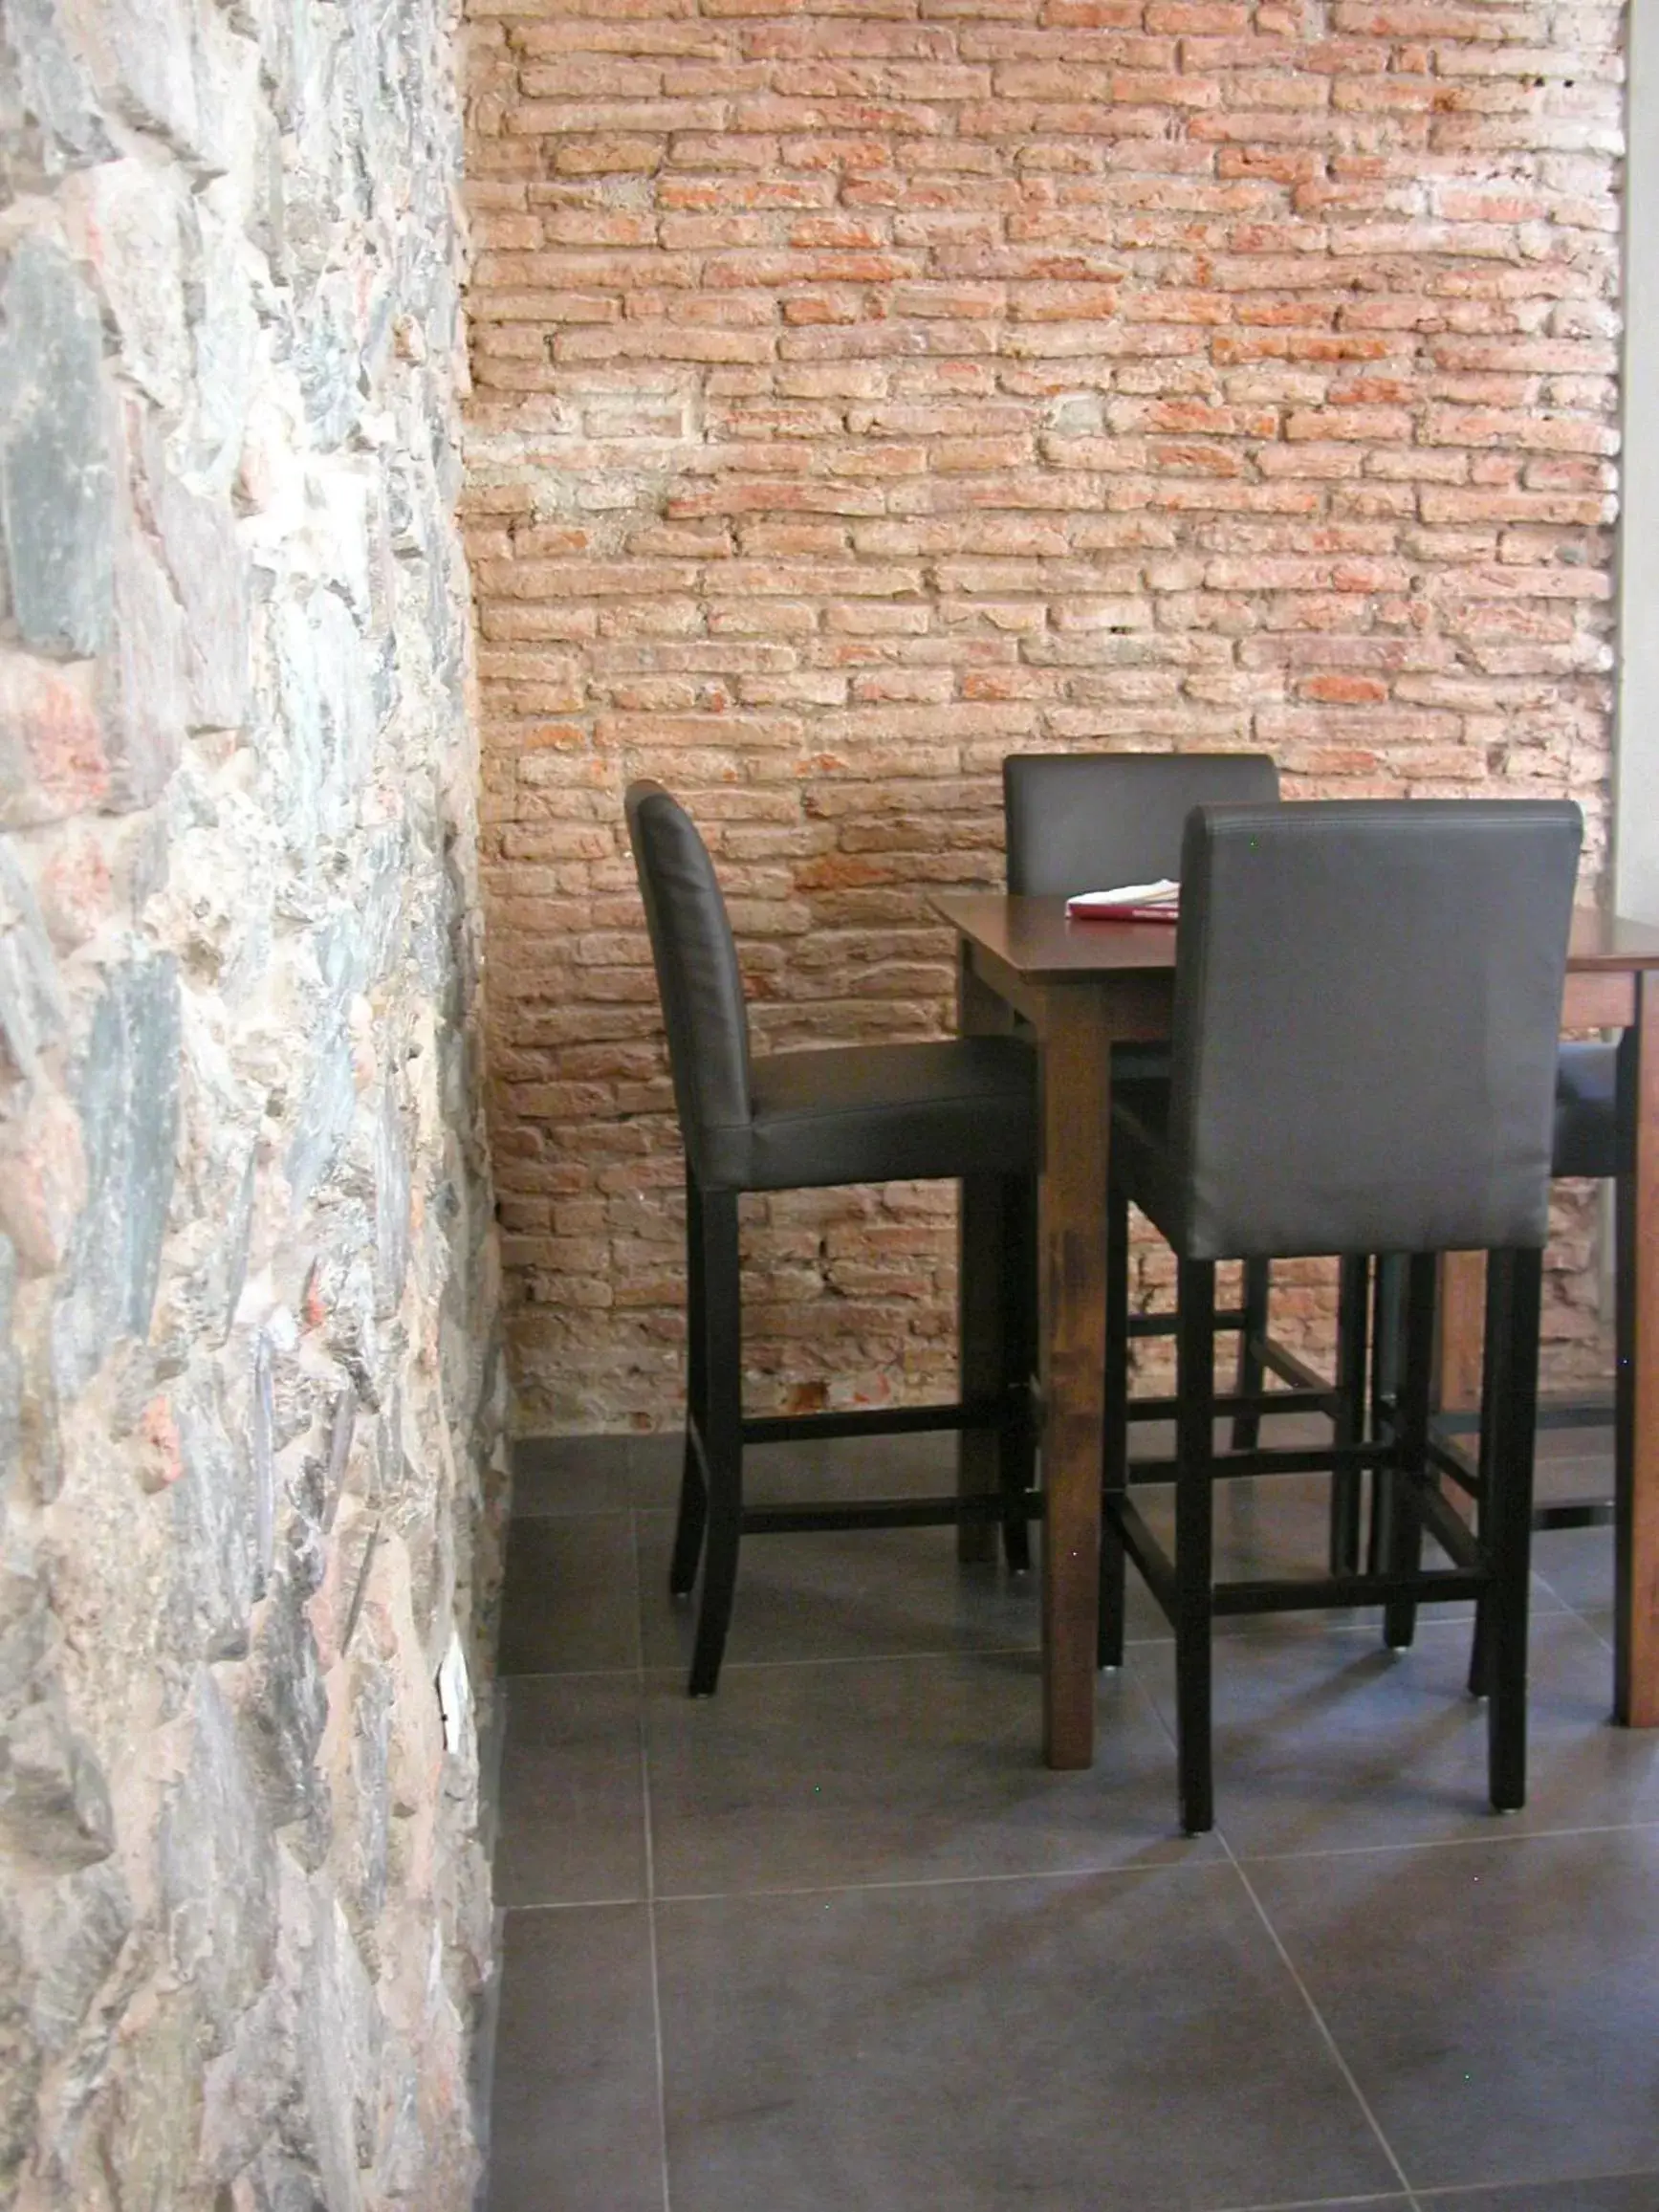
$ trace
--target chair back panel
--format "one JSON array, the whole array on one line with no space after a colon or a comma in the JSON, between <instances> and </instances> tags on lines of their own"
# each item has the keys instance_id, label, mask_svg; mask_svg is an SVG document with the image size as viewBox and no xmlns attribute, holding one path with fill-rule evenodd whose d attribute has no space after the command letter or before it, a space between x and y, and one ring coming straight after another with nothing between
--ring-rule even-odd
<instances>
[{"instance_id":1,"label":"chair back panel","mask_svg":"<svg viewBox=\"0 0 1659 2212\"><path fill-rule=\"evenodd\" d=\"M1013 895L1071 895L1179 873L1184 824L1191 807L1203 801L1271 802L1278 797L1277 770L1271 757L1261 754L1155 755L1140 754L1012 755L1003 763L1008 891Z\"/></svg>"},{"instance_id":2,"label":"chair back panel","mask_svg":"<svg viewBox=\"0 0 1659 2212\"><path fill-rule=\"evenodd\" d=\"M1575 804L1527 801L1336 801L1277 806L1200 806L1188 821L1182 860L1170 1134L1181 1175L1189 1258L1537 1247L1546 1237L1558 1040L1582 820Z\"/></svg>"},{"instance_id":3,"label":"chair back panel","mask_svg":"<svg viewBox=\"0 0 1659 2212\"><path fill-rule=\"evenodd\" d=\"M624 797L628 830L645 910L684 1142L694 1172L700 1172L709 1131L745 1127L752 1121L750 1045L745 996L726 907L707 847L688 813L666 789L650 781L632 783Z\"/></svg>"}]
</instances>

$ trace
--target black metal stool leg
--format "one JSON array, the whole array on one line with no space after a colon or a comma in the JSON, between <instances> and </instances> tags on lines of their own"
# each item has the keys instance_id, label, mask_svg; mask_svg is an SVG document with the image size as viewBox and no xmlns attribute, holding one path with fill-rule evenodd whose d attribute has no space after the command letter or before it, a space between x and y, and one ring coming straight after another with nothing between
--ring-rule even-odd
<instances>
[{"instance_id":1,"label":"black metal stool leg","mask_svg":"<svg viewBox=\"0 0 1659 2212\"><path fill-rule=\"evenodd\" d=\"M1127 1492L1128 1318L1128 1202L1115 1186L1108 1191L1106 1225L1106 1352L1103 1399L1102 1522L1101 1535L1098 1627L1098 1665L1115 1669L1123 1664L1125 1628L1125 1551L1112 1505Z\"/></svg>"},{"instance_id":2,"label":"black metal stool leg","mask_svg":"<svg viewBox=\"0 0 1659 2212\"><path fill-rule=\"evenodd\" d=\"M1268 1332L1270 1313L1270 1261L1257 1259L1242 1262L1241 1303L1243 1322L1239 1338L1235 1385L1236 1394L1258 1397L1264 1389L1266 1369L1261 1348ZM1255 1450L1259 1442L1260 1417L1257 1412L1236 1413L1233 1424L1232 1444L1233 1450Z\"/></svg>"},{"instance_id":3,"label":"black metal stool leg","mask_svg":"<svg viewBox=\"0 0 1659 2212\"><path fill-rule=\"evenodd\" d=\"M1638 1188L1634 1169L1634 1136L1640 1112L1641 1023L1625 1030L1617 1057L1617 1115L1620 1171L1615 1180L1615 1279L1614 1542L1614 1721L1629 1724L1628 1690L1633 1681L1631 1598L1634 1587L1637 1308ZM1652 987L1651 978L1644 978L1644 991Z\"/></svg>"},{"instance_id":4,"label":"black metal stool leg","mask_svg":"<svg viewBox=\"0 0 1659 2212\"><path fill-rule=\"evenodd\" d=\"M1428 1480L1428 1441L1434 1348L1437 1270L1435 1255L1412 1254L1407 1267L1405 1357L1395 1428L1393 1459L1381 1478L1392 1492L1385 1564L1390 1573L1415 1573L1421 1565L1423 1528L1414 1492ZM1385 1605L1384 1642L1392 1650L1408 1649L1414 1639L1417 1607L1412 1599L1392 1599Z\"/></svg>"},{"instance_id":5,"label":"black metal stool leg","mask_svg":"<svg viewBox=\"0 0 1659 2212\"><path fill-rule=\"evenodd\" d=\"M1492 1435L1482 1535L1492 1576L1487 1608L1490 1686L1488 1713L1490 1797L1495 1810L1518 1809L1526 1798L1527 1664L1531 1533L1542 1253L1535 1249L1492 1253L1488 1262L1487 1330L1489 1388L1483 1391Z\"/></svg>"},{"instance_id":6,"label":"black metal stool leg","mask_svg":"<svg viewBox=\"0 0 1659 2212\"><path fill-rule=\"evenodd\" d=\"M1483 1544L1492 1525L1490 1504L1493 1481L1493 1457L1498 1424L1495 1418L1495 1391L1500 1388L1501 1364L1495 1339L1487 1333L1482 1363L1480 1422L1476 1451L1475 1524ZM1471 1646L1468 1689L1471 1697L1485 1698L1491 1695L1492 1677L1491 1590L1477 1600ZM1489 1268L1488 1281L1489 1329L1492 1285Z\"/></svg>"},{"instance_id":7,"label":"black metal stool leg","mask_svg":"<svg viewBox=\"0 0 1659 2212\"><path fill-rule=\"evenodd\" d=\"M1336 1386L1339 1408L1334 1439L1338 1445L1356 1445L1364 1441L1367 1303L1369 1261L1365 1255L1343 1258L1340 1272ZM1330 1508L1329 1565L1332 1575L1356 1572L1359 1565L1364 1479L1359 1467L1338 1467L1333 1476Z\"/></svg>"},{"instance_id":8,"label":"black metal stool leg","mask_svg":"<svg viewBox=\"0 0 1659 2212\"><path fill-rule=\"evenodd\" d=\"M1188 1834L1206 1832L1213 1827L1212 1719L1212 1513L1214 1263L1183 1259L1178 1261L1176 1533L1175 1560L1176 1590L1177 1746L1181 1824Z\"/></svg>"},{"instance_id":9,"label":"black metal stool leg","mask_svg":"<svg viewBox=\"0 0 1659 2212\"><path fill-rule=\"evenodd\" d=\"M708 1488L708 1522L703 1588L689 1684L692 1697L711 1695L716 1687L732 1608L742 1517L742 1429L741 1323L737 1197L733 1192L706 1194L701 1201L704 1275L706 1415L702 1435Z\"/></svg>"},{"instance_id":10,"label":"black metal stool leg","mask_svg":"<svg viewBox=\"0 0 1659 2212\"><path fill-rule=\"evenodd\" d=\"M1369 1406L1369 1434L1375 1441L1392 1435L1396 1423L1404 1342L1405 1262L1399 1255L1380 1255L1376 1257L1373 1280ZM1380 1475L1372 1476L1371 1513L1366 1560L1368 1570L1377 1571L1386 1553L1391 1488Z\"/></svg>"},{"instance_id":11,"label":"black metal stool leg","mask_svg":"<svg viewBox=\"0 0 1659 2212\"><path fill-rule=\"evenodd\" d=\"M677 1598L688 1594L694 1586L707 1521L707 1492L699 1458L700 1440L706 1432L708 1419L705 1268L701 1195L688 1169L686 1193L688 1381L686 1437L675 1531L669 1572L669 1593Z\"/></svg>"}]
</instances>

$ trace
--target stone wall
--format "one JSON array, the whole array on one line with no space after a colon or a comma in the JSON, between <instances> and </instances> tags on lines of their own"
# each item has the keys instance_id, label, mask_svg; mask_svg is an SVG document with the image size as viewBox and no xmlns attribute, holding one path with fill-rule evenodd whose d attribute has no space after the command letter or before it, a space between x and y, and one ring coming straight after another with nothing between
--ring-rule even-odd
<instances>
[{"instance_id":1,"label":"stone wall","mask_svg":"<svg viewBox=\"0 0 1659 2212\"><path fill-rule=\"evenodd\" d=\"M487 895L496 967L493 1110L517 1359L531 1416L570 1428L672 1420L679 1368L678 1173L647 953L620 818L625 779L650 772L682 793L708 832L731 898L761 1036L772 1042L930 1035L950 1018L951 945L926 909L930 889L993 884L1000 874L999 758L1015 748L1262 746L1279 758L1290 794L1573 794L1588 813L1587 897L1603 870L1608 763L1622 9L1595 0L474 0L469 173L476 216L469 500L484 655ZM753 1207L753 1395L786 1399L825 1359L838 1397L941 1388L950 1380L950 1194L897 1190ZM1551 1367L1601 1361L1584 1208L1568 1198L1551 1273ZM1287 1323L1317 1321L1323 1292L1303 1281L1283 1301Z\"/></svg>"},{"instance_id":2,"label":"stone wall","mask_svg":"<svg viewBox=\"0 0 1659 2212\"><path fill-rule=\"evenodd\" d=\"M493 1233L481 1131L469 614L456 530L460 136L448 0L0 0L0 2200L37 2212L287 2212L469 2204L478 2162L466 2061L490 1934L489 1877L479 1847L475 1697L486 1677L499 1515Z\"/></svg>"}]
</instances>

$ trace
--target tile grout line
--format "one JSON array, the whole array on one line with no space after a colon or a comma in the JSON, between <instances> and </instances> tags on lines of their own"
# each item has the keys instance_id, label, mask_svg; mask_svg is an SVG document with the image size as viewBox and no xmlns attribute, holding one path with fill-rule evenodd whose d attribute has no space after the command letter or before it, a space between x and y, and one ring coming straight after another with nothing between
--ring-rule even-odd
<instances>
[{"instance_id":1,"label":"tile grout line","mask_svg":"<svg viewBox=\"0 0 1659 2212\"><path fill-rule=\"evenodd\" d=\"M1218 1827L1216 1834L1254 1908L1299 1994L1321 2036L1341 2071L1399 2181L1412 2212L1423 2211L1403 2166L1304 1980L1299 1973L1242 1864L1235 1855L1224 1832Z\"/></svg>"},{"instance_id":2,"label":"tile grout line","mask_svg":"<svg viewBox=\"0 0 1659 2212\"><path fill-rule=\"evenodd\" d=\"M666 2133L666 2071L657 1933L657 1906L645 1689L644 1596L638 1512L629 1512L635 1583L635 1620L639 1657L635 1676L639 1691L636 1719L641 1782L644 1863L651 1995L663 2212L672 2212Z\"/></svg>"},{"instance_id":3,"label":"tile grout line","mask_svg":"<svg viewBox=\"0 0 1659 2212\"><path fill-rule=\"evenodd\" d=\"M1370 2192L1356 2198L1352 2196L1313 2200L1276 2201L1271 2203L1231 2206L1223 2208L1223 2212L1348 2212L1351 2207L1372 2205L1396 2206L1402 2201L1399 2191ZM1422 2208L1416 2205L1415 2212L1422 2212Z\"/></svg>"},{"instance_id":4,"label":"tile grout line","mask_svg":"<svg viewBox=\"0 0 1659 2212\"><path fill-rule=\"evenodd\" d=\"M1644 2166L1635 2168L1612 2170L1552 2178L1547 2183L1535 2184L1554 2189L1574 2188L1586 2184L1595 2185L1606 2180L1659 2181L1659 2169ZM1459 2197L1475 2196L1495 2189L1513 2189L1536 2185L1523 2180L1517 2182L1472 2182L1448 2184L1433 2191L1429 2206L1429 2212L1444 2204L1450 2208Z\"/></svg>"},{"instance_id":5,"label":"tile grout line","mask_svg":"<svg viewBox=\"0 0 1659 2212\"><path fill-rule=\"evenodd\" d=\"M1589 1836L1643 1833L1659 1826L1659 1819L1635 1817L1628 1820L1588 1824L1562 1828L1534 1828L1424 1838L1403 1838L1395 1842L1321 1846L1300 1851L1263 1851L1243 1852L1240 1863L1255 1865L1282 1865L1313 1862L1330 1858L1487 1848L1495 1845L1512 1846Z\"/></svg>"},{"instance_id":6,"label":"tile grout line","mask_svg":"<svg viewBox=\"0 0 1659 2212\"><path fill-rule=\"evenodd\" d=\"M778 1898L898 1894L938 1889L1126 1878L1149 1873L1186 1872L1190 1869L1213 1870L1226 1863L1219 1857L1193 1853L1185 1857L1114 1864L1084 1864L1004 1871L956 1873L874 1880L839 1879L801 1885L665 1893L663 1903L696 1904L749 1899L767 1901ZM561 1906L524 1909L557 1910Z\"/></svg>"},{"instance_id":7,"label":"tile grout line","mask_svg":"<svg viewBox=\"0 0 1659 2212\"><path fill-rule=\"evenodd\" d=\"M1588 1617L1583 1609L1561 1596L1546 1581L1546 1588L1550 1588L1563 1610L1582 1625L1607 1653L1613 1653L1614 1647Z\"/></svg>"},{"instance_id":8,"label":"tile grout line","mask_svg":"<svg viewBox=\"0 0 1659 2212\"><path fill-rule=\"evenodd\" d=\"M1410 2212L1423 2212L1403 2167L1311 1993L1298 1970L1220 1824L1212 1830L1246 1894L1261 1924L1302 2000L1321 2038L1324 2043L1399 2180ZM1177 1737L1146 1684L1136 1685L1179 1757Z\"/></svg>"}]
</instances>

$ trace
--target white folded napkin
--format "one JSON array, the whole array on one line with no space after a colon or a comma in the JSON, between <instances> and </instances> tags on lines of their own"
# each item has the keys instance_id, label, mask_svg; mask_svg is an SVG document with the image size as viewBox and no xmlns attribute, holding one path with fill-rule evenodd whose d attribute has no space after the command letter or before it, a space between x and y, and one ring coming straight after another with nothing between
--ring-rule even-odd
<instances>
[{"instance_id":1,"label":"white folded napkin","mask_svg":"<svg viewBox=\"0 0 1659 2212\"><path fill-rule=\"evenodd\" d=\"M1174 879L1158 880L1079 894L1067 900L1066 914L1083 917L1172 918L1178 913L1179 885Z\"/></svg>"}]
</instances>

